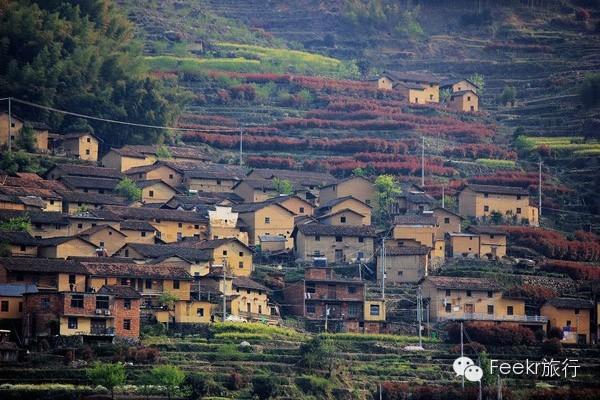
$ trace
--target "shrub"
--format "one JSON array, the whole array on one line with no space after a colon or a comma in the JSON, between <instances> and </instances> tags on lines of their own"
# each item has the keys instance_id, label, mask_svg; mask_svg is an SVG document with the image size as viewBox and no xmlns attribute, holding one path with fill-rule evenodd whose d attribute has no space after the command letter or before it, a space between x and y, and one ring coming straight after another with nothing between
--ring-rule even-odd
<instances>
[{"instance_id":1,"label":"shrub","mask_svg":"<svg viewBox=\"0 0 600 400\"><path fill-rule=\"evenodd\" d=\"M74 361L75 358L74 351L69 349L70 350L66 350L64 355L63 358L63 362L65 365L69 365L70 364Z\"/></svg>"},{"instance_id":2,"label":"shrub","mask_svg":"<svg viewBox=\"0 0 600 400\"><path fill-rule=\"evenodd\" d=\"M470 343L465 343L463 346L463 350L465 354L478 354L487 351L486 347L480 343L476 342L468 342ZM450 350L454 353L455 353L459 354L461 350L460 345L456 345Z\"/></svg>"},{"instance_id":3,"label":"shrub","mask_svg":"<svg viewBox=\"0 0 600 400\"><path fill-rule=\"evenodd\" d=\"M276 385L271 377L266 375L259 375L252 378L252 393L262 400L267 399L276 393Z\"/></svg>"},{"instance_id":4,"label":"shrub","mask_svg":"<svg viewBox=\"0 0 600 400\"><path fill-rule=\"evenodd\" d=\"M296 385L305 393L314 395L317 399L318 398L322 399L331 397L331 385L330 381L324 378L312 375L303 375L305 376L297 377L295 380Z\"/></svg>"},{"instance_id":5,"label":"shrub","mask_svg":"<svg viewBox=\"0 0 600 400\"><path fill-rule=\"evenodd\" d=\"M559 327L552 327L548 330L547 337L549 339L557 339L562 340L564 335L563 330Z\"/></svg>"},{"instance_id":6,"label":"shrub","mask_svg":"<svg viewBox=\"0 0 600 400\"><path fill-rule=\"evenodd\" d=\"M89 346L84 346L80 351L80 358L87 361L91 360L95 358L95 353L93 348Z\"/></svg>"},{"instance_id":7,"label":"shrub","mask_svg":"<svg viewBox=\"0 0 600 400\"><path fill-rule=\"evenodd\" d=\"M246 380L240 373L236 372L232 372L228 377L227 386L228 389L236 391L241 389L246 386L247 382Z\"/></svg>"},{"instance_id":8,"label":"shrub","mask_svg":"<svg viewBox=\"0 0 600 400\"><path fill-rule=\"evenodd\" d=\"M87 370L88 378L96 385L100 385L108 389L111 393L111 396L114 400L114 391L115 387L122 386L125 382L126 377L124 365L120 363L96 363L93 367Z\"/></svg>"},{"instance_id":9,"label":"shrub","mask_svg":"<svg viewBox=\"0 0 600 400\"><path fill-rule=\"evenodd\" d=\"M194 373L186 376L183 382L183 386L187 387L189 390L189 398L194 400L206 396L220 396L224 394L224 389L212 378L202 374Z\"/></svg>"},{"instance_id":10,"label":"shrub","mask_svg":"<svg viewBox=\"0 0 600 400\"><path fill-rule=\"evenodd\" d=\"M162 365L153 368L150 372L151 380L155 385L164 387L168 398L170 399L172 394L181 386L185 379L185 375L183 371L179 368L175 366L171 365Z\"/></svg>"},{"instance_id":11,"label":"shrub","mask_svg":"<svg viewBox=\"0 0 600 400\"><path fill-rule=\"evenodd\" d=\"M126 177L120 181L117 185L115 189L118 194L124 197L130 201L137 201L141 200L142 194L142 190L138 187L134 181Z\"/></svg>"},{"instance_id":12,"label":"shrub","mask_svg":"<svg viewBox=\"0 0 600 400\"><path fill-rule=\"evenodd\" d=\"M587 75L584 80L579 89L579 97L583 104L586 108L590 108L594 107L600 103L600 74L596 73Z\"/></svg>"},{"instance_id":13,"label":"shrub","mask_svg":"<svg viewBox=\"0 0 600 400\"><path fill-rule=\"evenodd\" d=\"M542 353L545 355L557 355L561 353L562 351L562 345L560 339L553 338L555 339L550 339L544 340L544 341L541 346Z\"/></svg>"}]
</instances>

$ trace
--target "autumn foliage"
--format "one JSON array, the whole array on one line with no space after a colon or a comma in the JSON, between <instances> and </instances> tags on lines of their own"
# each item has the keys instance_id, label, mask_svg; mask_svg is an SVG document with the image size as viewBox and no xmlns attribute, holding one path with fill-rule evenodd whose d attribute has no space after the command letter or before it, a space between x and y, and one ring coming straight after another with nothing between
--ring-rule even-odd
<instances>
[{"instance_id":1,"label":"autumn foliage","mask_svg":"<svg viewBox=\"0 0 600 400\"><path fill-rule=\"evenodd\" d=\"M527 345L531 345L535 343L535 337L533 331L527 328L515 324L503 323L498 324L491 322L484 322L476 321L465 324L464 328L468 334L471 340L475 341L484 345L506 346ZM450 342L455 343L460 343L460 325L457 323L451 323L446 328Z\"/></svg>"}]
</instances>

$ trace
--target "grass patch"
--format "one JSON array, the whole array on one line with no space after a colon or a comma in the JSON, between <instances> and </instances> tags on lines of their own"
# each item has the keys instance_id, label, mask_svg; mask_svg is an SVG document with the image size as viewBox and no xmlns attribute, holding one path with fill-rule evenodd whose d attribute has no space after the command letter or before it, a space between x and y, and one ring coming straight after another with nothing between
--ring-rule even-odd
<instances>
[{"instance_id":1,"label":"grass patch","mask_svg":"<svg viewBox=\"0 0 600 400\"><path fill-rule=\"evenodd\" d=\"M331 339L335 341L352 341L359 342L372 341L387 342L399 344L418 344L418 336L383 334L372 334L350 333L341 333L333 334L329 333L320 335ZM430 338L423 337L423 343L440 343L439 339Z\"/></svg>"},{"instance_id":2,"label":"grass patch","mask_svg":"<svg viewBox=\"0 0 600 400\"><path fill-rule=\"evenodd\" d=\"M153 71L177 71L193 73L205 73L209 71L250 72L281 73L291 73L309 75L350 78L358 76L358 70L355 64L346 62L333 58L313 53L296 50L266 47L244 44L221 42L217 44L218 51L211 58L171 55L147 56L145 60L147 68Z\"/></svg>"},{"instance_id":3,"label":"grass patch","mask_svg":"<svg viewBox=\"0 0 600 400\"><path fill-rule=\"evenodd\" d=\"M241 338L248 337L267 338L280 337L294 339L302 339L306 336L292 329L281 327L268 325L260 323L240 323L226 322L224 323L215 323L209 328L216 338L229 338L234 337Z\"/></svg>"},{"instance_id":4,"label":"grass patch","mask_svg":"<svg viewBox=\"0 0 600 400\"><path fill-rule=\"evenodd\" d=\"M562 156L573 155L584 157L591 157L600 155L600 143L594 141L586 142L582 136L558 137L539 137L519 136L516 141L516 146L523 151L532 152L540 150L543 147L547 147L553 154Z\"/></svg>"},{"instance_id":5,"label":"grass patch","mask_svg":"<svg viewBox=\"0 0 600 400\"><path fill-rule=\"evenodd\" d=\"M516 167L516 162L512 160L505 160L491 159L481 158L476 160L476 163L484 166L492 168L507 169L515 169Z\"/></svg>"}]
</instances>

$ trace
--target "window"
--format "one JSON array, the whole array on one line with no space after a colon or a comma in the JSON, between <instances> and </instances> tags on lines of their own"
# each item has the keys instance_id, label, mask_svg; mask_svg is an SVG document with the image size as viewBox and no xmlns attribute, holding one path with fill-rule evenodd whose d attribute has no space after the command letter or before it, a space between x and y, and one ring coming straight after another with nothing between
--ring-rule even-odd
<instances>
[{"instance_id":1,"label":"window","mask_svg":"<svg viewBox=\"0 0 600 400\"><path fill-rule=\"evenodd\" d=\"M307 283L306 286L306 293L316 293L315 283Z\"/></svg>"},{"instance_id":2,"label":"window","mask_svg":"<svg viewBox=\"0 0 600 400\"><path fill-rule=\"evenodd\" d=\"M89 138L86 138L86 142L89 143L91 143L91 138L87 137Z\"/></svg>"},{"instance_id":3,"label":"window","mask_svg":"<svg viewBox=\"0 0 600 400\"><path fill-rule=\"evenodd\" d=\"M72 295L71 298L71 307L76 308L83 308L84 306L84 300L83 295L77 294L79 295Z\"/></svg>"},{"instance_id":4,"label":"window","mask_svg":"<svg viewBox=\"0 0 600 400\"><path fill-rule=\"evenodd\" d=\"M403 271L397 271L397 275L400 276L402 276L403 275Z\"/></svg>"},{"instance_id":5,"label":"window","mask_svg":"<svg viewBox=\"0 0 600 400\"><path fill-rule=\"evenodd\" d=\"M78 319L75 317L68 317L68 329L77 329L78 327Z\"/></svg>"},{"instance_id":6,"label":"window","mask_svg":"<svg viewBox=\"0 0 600 400\"><path fill-rule=\"evenodd\" d=\"M343 240L342 236L336 236L335 239L336 242L342 242Z\"/></svg>"},{"instance_id":7,"label":"window","mask_svg":"<svg viewBox=\"0 0 600 400\"><path fill-rule=\"evenodd\" d=\"M139 234L141 234L141 237L146 237L146 233L147 232L143 231Z\"/></svg>"},{"instance_id":8,"label":"window","mask_svg":"<svg viewBox=\"0 0 600 400\"><path fill-rule=\"evenodd\" d=\"M145 288L148 289L152 289L152 280L150 279L146 279L145 282Z\"/></svg>"},{"instance_id":9,"label":"window","mask_svg":"<svg viewBox=\"0 0 600 400\"><path fill-rule=\"evenodd\" d=\"M415 103L418 104L419 102L418 97L415 97Z\"/></svg>"},{"instance_id":10,"label":"window","mask_svg":"<svg viewBox=\"0 0 600 400\"><path fill-rule=\"evenodd\" d=\"M507 306L507 315L513 315L514 313L514 311L513 306Z\"/></svg>"},{"instance_id":11,"label":"window","mask_svg":"<svg viewBox=\"0 0 600 400\"><path fill-rule=\"evenodd\" d=\"M217 185L221 185L221 180L218 180L216 181Z\"/></svg>"},{"instance_id":12,"label":"window","mask_svg":"<svg viewBox=\"0 0 600 400\"><path fill-rule=\"evenodd\" d=\"M488 193L484 193L484 198L488 198L489 194L488 196Z\"/></svg>"},{"instance_id":13,"label":"window","mask_svg":"<svg viewBox=\"0 0 600 400\"><path fill-rule=\"evenodd\" d=\"M270 217L265 217L264 219L264 223L266 224L270 224Z\"/></svg>"},{"instance_id":14,"label":"window","mask_svg":"<svg viewBox=\"0 0 600 400\"><path fill-rule=\"evenodd\" d=\"M123 329L126 330L131 330L131 319L124 319L123 322Z\"/></svg>"},{"instance_id":15,"label":"window","mask_svg":"<svg viewBox=\"0 0 600 400\"><path fill-rule=\"evenodd\" d=\"M340 219L340 223L346 223L346 218L345 216L341 216Z\"/></svg>"},{"instance_id":16,"label":"window","mask_svg":"<svg viewBox=\"0 0 600 400\"><path fill-rule=\"evenodd\" d=\"M199 229L199 224L195 224L194 227L194 229Z\"/></svg>"},{"instance_id":17,"label":"window","mask_svg":"<svg viewBox=\"0 0 600 400\"><path fill-rule=\"evenodd\" d=\"M450 222L450 218L449 217L445 217L444 219L444 223L447 224L451 223Z\"/></svg>"},{"instance_id":18,"label":"window","mask_svg":"<svg viewBox=\"0 0 600 400\"><path fill-rule=\"evenodd\" d=\"M20 251L22 251L22 252L26 251L26 246L21 245L20 247Z\"/></svg>"},{"instance_id":19,"label":"window","mask_svg":"<svg viewBox=\"0 0 600 400\"><path fill-rule=\"evenodd\" d=\"M370 305L370 315L375 316L379 316L380 314L380 306L377 304L374 304Z\"/></svg>"},{"instance_id":20,"label":"window","mask_svg":"<svg viewBox=\"0 0 600 400\"><path fill-rule=\"evenodd\" d=\"M467 290L466 292L466 296L468 297L472 297L472 292L471 290Z\"/></svg>"},{"instance_id":21,"label":"window","mask_svg":"<svg viewBox=\"0 0 600 400\"><path fill-rule=\"evenodd\" d=\"M202 317L204 317L204 308L197 308L196 312L197 316Z\"/></svg>"},{"instance_id":22,"label":"window","mask_svg":"<svg viewBox=\"0 0 600 400\"><path fill-rule=\"evenodd\" d=\"M228 255L228 251L227 250L223 250L222 252L223 256L227 256Z\"/></svg>"},{"instance_id":23,"label":"window","mask_svg":"<svg viewBox=\"0 0 600 400\"><path fill-rule=\"evenodd\" d=\"M178 223L178 227L181 228L182 228L182 223Z\"/></svg>"},{"instance_id":24,"label":"window","mask_svg":"<svg viewBox=\"0 0 600 400\"><path fill-rule=\"evenodd\" d=\"M124 304L123 302L124 306L123 304L124 309L130 310L131 308L131 299L124 299Z\"/></svg>"},{"instance_id":25,"label":"window","mask_svg":"<svg viewBox=\"0 0 600 400\"><path fill-rule=\"evenodd\" d=\"M18 311L21 312L23 311L23 302L19 302L18 305Z\"/></svg>"},{"instance_id":26,"label":"window","mask_svg":"<svg viewBox=\"0 0 600 400\"><path fill-rule=\"evenodd\" d=\"M445 306L445 312L450 313L452 310L452 308L450 303L446 303Z\"/></svg>"},{"instance_id":27,"label":"window","mask_svg":"<svg viewBox=\"0 0 600 400\"><path fill-rule=\"evenodd\" d=\"M487 314L489 315L493 315L494 313L494 306L492 305L488 305L487 308Z\"/></svg>"},{"instance_id":28,"label":"window","mask_svg":"<svg viewBox=\"0 0 600 400\"><path fill-rule=\"evenodd\" d=\"M430 94L429 96L430 100L433 100L433 94Z\"/></svg>"},{"instance_id":29,"label":"window","mask_svg":"<svg viewBox=\"0 0 600 400\"><path fill-rule=\"evenodd\" d=\"M46 310L50 308L50 302L49 298L42 298L41 301L41 308L44 310Z\"/></svg>"},{"instance_id":30,"label":"window","mask_svg":"<svg viewBox=\"0 0 600 400\"><path fill-rule=\"evenodd\" d=\"M258 305L258 313L261 314L262 314L262 305Z\"/></svg>"},{"instance_id":31,"label":"window","mask_svg":"<svg viewBox=\"0 0 600 400\"><path fill-rule=\"evenodd\" d=\"M239 252L238 255L239 257L243 257L244 256L244 252Z\"/></svg>"},{"instance_id":32,"label":"window","mask_svg":"<svg viewBox=\"0 0 600 400\"><path fill-rule=\"evenodd\" d=\"M76 275L74 274L70 274L68 278L68 283L71 284L75 284L76 282Z\"/></svg>"},{"instance_id":33,"label":"window","mask_svg":"<svg viewBox=\"0 0 600 400\"><path fill-rule=\"evenodd\" d=\"M100 241L99 244L100 247L103 248L105 247L105 243L104 241Z\"/></svg>"},{"instance_id":34,"label":"window","mask_svg":"<svg viewBox=\"0 0 600 400\"><path fill-rule=\"evenodd\" d=\"M358 237L358 241L359 243L363 243L364 242L364 238L362 237Z\"/></svg>"},{"instance_id":35,"label":"window","mask_svg":"<svg viewBox=\"0 0 600 400\"><path fill-rule=\"evenodd\" d=\"M445 291L445 296L451 296L451 290L447 289Z\"/></svg>"},{"instance_id":36,"label":"window","mask_svg":"<svg viewBox=\"0 0 600 400\"><path fill-rule=\"evenodd\" d=\"M359 304L351 303L348 307L348 316L351 317L358 317L360 313L360 306Z\"/></svg>"},{"instance_id":37,"label":"window","mask_svg":"<svg viewBox=\"0 0 600 400\"><path fill-rule=\"evenodd\" d=\"M348 293L353 294L355 294L357 292L357 288L354 286L349 286L348 289Z\"/></svg>"},{"instance_id":38,"label":"window","mask_svg":"<svg viewBox=\"0 0 600 400\"><path fill-rule=\"evenodd\" d=\"M577 315L581 312L580 311L579 309L575 309L574 312L575 315Z\"/></svg>"},{"instance_id":39,"label":"window","mask_svg":"<svg viewBox=\"0 0 600 400\"><path fill-rule=\"evenodd\" d=\"M488 205L484 205L484 212L489 212L489 206Z\"/></svg>"},{"instance_id":40,"label":"window","mask_svg":"<svg viewBox=\"0 0 600 400\"><path fill-rule=\"evenodd\" d=\"M487 293L487 297L490 298L494 297L493 296L493 292L492 291L488 291Z\"/></svg>"},{"instance_id":41,"label":"window","mask_svg":"<svg viewBox=\"0 0 600 400\"><path fill-rule=\"evenodd\" d=\"M125 253L124 251L125 257L129 257L129 250L127 249L125 249Z\"/></svg>"},{"instance_id":42,"label":"window","mask_svg":"<svg viewBox=\"0 0 600 400\"><path fill-rule=\"evenodd\" d=\"M300 213L304 213L305 212L305 208L303 207L299 207L299 211Z\"/></svg>"},{"instance_id":43,"label":"window","mask_svg":"<svg viewBox=\"0 0 600 400\"><path fill-rule=\"evenodd\" d=\"M86 149L85 152L86 155L90 155L90 150L88 149Z\"/></svg>"},{"instance_id":44,"label":"window","mask_svg":"<svg viewBox=\"0 0 600 400\"><path fill-rule=\"evenodd\" d=\"M517 208L516 211L517 214L521 214L522 211L521 208Z\"/></svg>"},{"instance_id":45,"label":"window","mask_svg":"<svg viewBox=\"0 0 600 400\"><path fill-rule=\"evenodd\" d=\"M469 96L467 96L467 100L470 101L471 99L471 97Z\"/></svg>"},{"instance_id":46,"label":"window","mask_svg":"<svg viewBox=\"0 0 600 400\"><path fill-rule=\"evenodd\" d=\"M310 314L314 314L316 312L315 305L313 304L307 304L306 307L306 313Z\"/></svg>"},{"instance_id":47,"label":"window","mask_svg":"<svg viewBox=\"0 0 600 400\"><path fill-rule=\"evenodd\" d=\"M365 204L370 205L371 204L371 200L370 199L366 199L365 202Z\"/></svg>"},{"instance_id":48,"label":"window","mask_svg":"<svg viewBox=\"0 0 600 400\"><path fill-rule=\"evenodd\" d=\"M570 327L571 325L571 320L567 320L566 322L566 326Z\"/></svg>"},{"instance_id":49,"label":"window","mask_svg":"<svg viewBox=\"0 0 600 400\"><path fill-rule=\"evenodd\" d=\"M244 263L243 261L239 261L238 265L239 269L243 269L244 267Z\"/></svg>"},{"instance_id":50,"label":"window","mask_svg":"<svg viewBox=\"0 0 600 400\"><path fill-rule=\"evenodd\" d=\"M54 205L54 200L51 200L49 201L50 205Z\"/></svg>"},{"instance_id":51,"label":"window","mask_svg":"<svg viewBox=\"0 0 600 400\"><path fill-rule=\"evenodd\" d=\"M77 225L78 229L82 229L83 228L83 224L79 223Z\"/></svg>"},{"instance_id":52,"label":"window","mask_svg":"<svg viewBox=\"0 0 600 400\"><path fill-rule=\"evenodd\" d=\"M362 259L364 258L364 253L362 251L358 251L357 254L357 259L361 260Z\"/></svg>"},{"instance_id":53,"label":"window","mask_svg":"<svg viewBox=\"0 0 600 400\"><path fill-rule=\"evenodd\" d=\"M315 236L315 241L320 241L320 236L318 235Z\"/></svg>"},{"instance_id":54,"label":"window","mask_svg":"<svg viewBox=\"0 0 600 400\"><path fill-rule=\"evenodd\" d=\"M97 296L96 299L96 309L108 309L109 307L109 297L107 296Z\"/></svg>"},{"instance_id":55,"label":"window","mask_svg":"<svg viewBox=\"0 0 600 400\"><path fill-rule=\"evenodd\" d=\"M176 289L180 289L180 281L178 280L173 280L173 288Z\"/></svg>"},{"instance_id":56,"label":"window","mask_svg":"<svg viewBox=\"0 0 600 400\"><path fill-rule=\"evenodd\" d=\"M174 175L173 174L169 174L169 179L174 179Z\"/></svg>"},{"instance_id":57,"label":"window","mask_svg":"<svg viewBox=\"0 0 600 400\"><path fill-rule=\"evenodd\" d=\"M0 311L3 312L8 312L9 310L9 302L7 301L2 301L0 304Z\"/></svg>"},{"instance_id":58,"label":"window","mask_svg":"<svg viewBox=\"0 0 600 400\"><path fill-rule=\"evenodd\" d=\"M154 197L154 191L153 190L149 190L149 197Z\"/></svg>"},{"instance_id":59,"label":"window","mask_svg":"<svg viewBox=\"0 0 600 400\"><path fill-rule=\"evenodd\" d=\"M128 285L128 279L126 278L121 278L120 283L120 284L124 286L127 285Z\"/></svg>"},{"instance_id":60,"label":"window","mask_svg":"<svg viewBox=\"0 0 600 400\"><path fill-rule=\"evenodd\" d=\"M517 200L521 200L521 195L517 195Z\"/></svg>"}]
</instances>

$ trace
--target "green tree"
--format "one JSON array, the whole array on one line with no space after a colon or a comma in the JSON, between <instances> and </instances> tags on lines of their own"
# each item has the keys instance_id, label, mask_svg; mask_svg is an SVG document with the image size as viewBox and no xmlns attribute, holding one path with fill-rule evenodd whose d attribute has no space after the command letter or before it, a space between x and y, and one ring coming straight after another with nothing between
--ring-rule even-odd
<instances>
[{"instance_id":1,"label":"green tree","mask_svg":"<svg viewBox=\"0 0 600 400\"><path fill-rule=\"evenodd\" d=\"M29 218L26 214L25 216L14 217L0 222L0 230L5 231L17 232L18 231L28 231L31 227L31 223Z\"/></svg>"},{"instance_id":2,"label":"green tree","mask_svg":"<svg viewBox=\"0 0 600 400\"><path fill-rule=\"evenodd\" d=\"M452 93L450 89L441 89L439 93L440 99L440 103L444 104L448 102L450 99Z\"/></svg>"},{"instance_id":3,"label":"green tree","mask_svg":"<svg viewBox=\"0 0 600 400\"><path fill-rule=\"evenodd\" d=\"M116 192L120 195L126 198L130 201L137 201L141 200L142 196L142 191L136 184L132 179L126 177L120 181L116 187Z\"/></svg>"},{"instance_id":4,"label":"green tree","mask_svg":"<svg viewBox=\"0 0 600 400\"><path fill-rule=\"evenodd\" d=\"M167 146L163 145L159 145L157 148L156 152L156 156L159 160L166 159L171 159L172 157L172 155Z\"/></svg>"},{"instance_id":5,"label":"green tree","mask_svg":"<svg viewBox=\"0 0 600 400\"><path fill-rule=\"evenodd\" d=\"M65 0L35 1L0 1L0 91L6 96L25 99L37 103L84 114L161 126L171 125L175 120L188 96L175 87L169 87L161 81L149 78L145 71L141 44L134 39L134 26L111 0L96 0L74 1ZM96 133L107 145L118 146L128 143L155 143L168 134L162 130L121 125L117 130L113 124L98 121L88 121ZM15 104L15 112L30 120L40 120L56 130L65 131L72 125L76 118L55 113L40 113L34 109Z\"/></svg>"},{"instance_id":6,"label":"green tree","mask_svg":"<svg viewBox=\"0 0 600 400\"><path fill-rule=\"evenodd\" d=\"M150 372L150 374L155 385L161 386L165 388L165 392L168 398L171 399L171 395L179 389L185 379L185 373L179 368L175 366L171 365L162 365L153 368Z\"/></svg>"},{"instance_id":7,"label":"green tree","mask_svg":"<svg viewBox=\"0 0 600 400\"><path fill-rule=\"evenodd\" d=\"M584 79L582 83L579 88L579 97L583 104L587 108L591 108L596 106L600 104L600 73L593 74L588 74Z\"/></svg>"},{"instance_id":8,"label":"green tree","mask_svg":"<svg viewBox=\"0 0 600 400\"><path fill-rule=\"evenodd\" d=\"M491 374L490 356L484 351L479 354L479 365L483 371L482 386L487 387L494 385L495 381L494 375Z\"/></svg>"},{"instance_id":9,"label":"green tree","mask_svg":"<svg viewBox=\"0 0 600 400\"><path fill-rule=\"evenodd\" d=\"M397 197L401 192L401 188L393 175L379 175L375 181L376 199L376 204L374 212L374 218L376 225L383 227L388 227L392 224L391 217L391 208Z\"/></svg>"},{"instance_id":10,"label":"green tree","mask_svg":"<svg viewBox=\"0 0 600 400\"><path fill-rule=\"evenodd\" d=\"M276 387L272 376L263 375L253 376L252 383L252 393L262 400L268 399L276 393Z\"/></svg>"},{"instance_id":11,"label":"green tree","mask_svg":"<svg viewBox=\"0 0 600 400\"><path fill-rule=\"evenodd\" d=\"M96 385L100 385L108 389L111 393L112 400L114 398L114 390L115 388L124 384L126 379L126 375L124 365L120 363L104 363L98 362L91 368L86 371L88 378Z\"/></svg>"},{"instance_id":12,"label":"green tree","mask_svg":"<svg viewBox=\"0 0 600 400\"><path fill-rule=\"evenodd\" d=\"M364 177L366 176L366 172L364 168L359 167L352 169L352 175L355 176L360 177Z\"/></svg>"},{"instance_id":13,"label":"green tree","mask_svg":"<svg viewBox=\"0 0 600 400\"><path fill-rule=\"evenodd\" d=\"M327 368L329 376L332 376L335 371L336 364L335 363L335 354L336 350L332 340L326 336L320 335L301 345L299 350L300 352L300 364L307 369L311 370L323 368Z\"/></svg>"},{"instance_id":14,"label":"green tree","mask_svg":"<svg viewBox=\"0 0 600 400\"><path fill-rule=\"evenodd\" d=\"M179 299L179 297L169 292L163 292L159 297L159 302L162 306L166 308L168 313L167 326L167 331L169 327L169 321L176 304Z\"/></svg>"},{"instance_id":15,"label":"green tree","mask_svg":"<svg viewBox=\"0 0 600 400\"><path fill-rule=\"evenodd\" d=\"M502 93L500 94L498 102L503 105L509 104L512 106L514 106L516 99L517 92L515 87L506 85L503 89Z\"/></svg>"},{"instance_id":16,"label":"green tree","mask_svg":"<svg viewBox=\"0 0 600 400\"><path fill-rule=\"evenodd\" d=\"M290 195L294 193L294 190L293 185L288 179L273 178L273 186L277 193L286 195Z\"/></svg>"},{"instance_id":17,"label":"green tree","mask_svg":"<svg viewBox=\"0 0 600 400\"><path fill-rule=\"evenodd\" d=\"M471 82L478 86L477 92L480 98L483 96L485 85L485 80L483 75L481 74L476 73L471 75L468 79Z\"/></svg>"},{"instance_id":18,"label":"green tree","mask_svg":"<svg viewBox=\"0 0 600 400\"><path fill-rule=\"evenodd\" d=\"M36 141L35 134L33 128L30 123L25 123L22 128L18 136L16 141L17 147L23 150L31 153L36 151Z\"/></svg>"}]
</instances>

